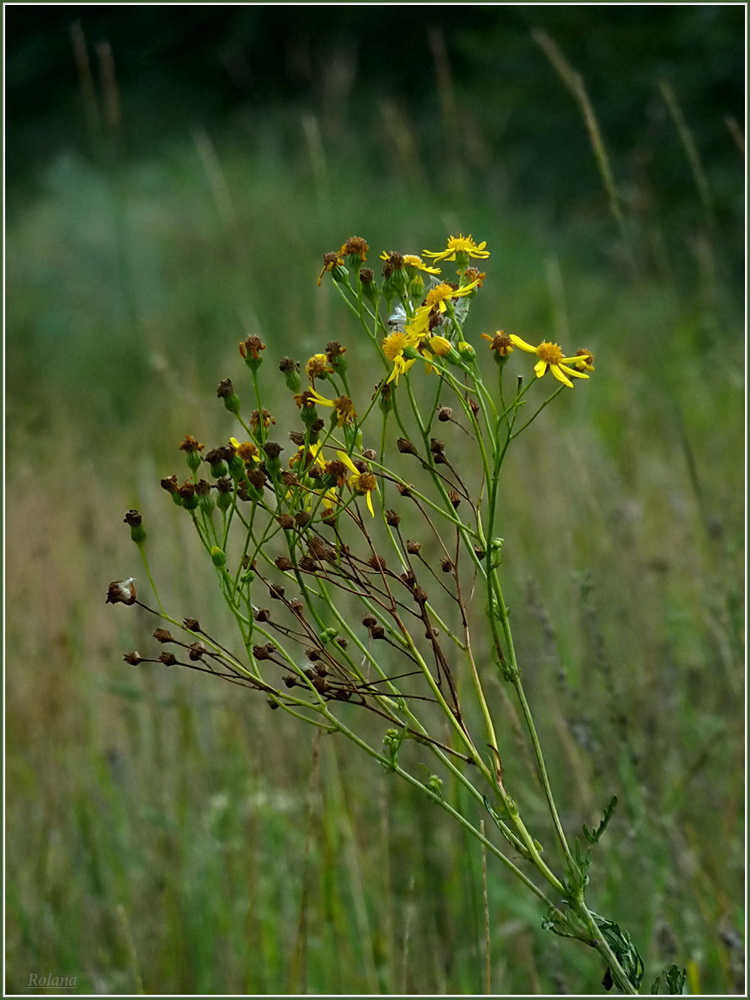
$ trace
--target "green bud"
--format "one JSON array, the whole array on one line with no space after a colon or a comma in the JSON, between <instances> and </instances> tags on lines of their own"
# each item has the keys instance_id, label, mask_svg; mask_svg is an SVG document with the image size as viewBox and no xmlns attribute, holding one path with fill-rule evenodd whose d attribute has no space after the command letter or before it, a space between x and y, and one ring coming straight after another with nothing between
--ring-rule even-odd
<instances>
[{"instance_id":1,"label":"green bud","mask_svg":"<svg viewBox=\"0 0 750 1000\"><path fill-rule=\"evenodd\" d=\"M466 362L473 363L476 359L476 351L472 345L464 341L458 344L458 352L462 360Z\"/></svg>"},{"instance_id":2,"label":"green bud","mask_svg":"<svg viewBox=\"0 0 750 1000\"><path fill-rule=\"evenodd\" d=\"M338 633L335 628L330 627L323 630L320 634L320 640L324 645L329 643L337 637Z\"/></svg>"},{"instance_id":3,"label":"green bud","mask_svg":"<svg viewBox=\"0 0 750 1000\"><path fill-rule=\"evenodd\" d=\"M228 470L233 480L237 481L245 475L245 463L239 456L235 454L228 461Z\"/></svg>"},{"instance_id":4,"label":"green bud","mask_svg":"<svg viewBox=\"0 0 750 1000\"><path fill-rule=\"evenodd\" d=\"M319 417L316 406L301 406L300 415L303 424L310 428L318 421Z\"/></svg>"},{"instance_id":5,"label":"green bud","mask_svg":"<svg viewBox=\"0 0 750 1000\"><path fill-rule=\"evenodd\" d=\"M341 265L336 265L331 272L332 280L338 283L350 288L349 275L347 269Z\"/></svg>"},{"instance_id":6,"label":"green bud","mask_svg":"<svg viewBox=\"0 0 750 1000\"><path fill-rule=\"evenodd\" d=\"M407 288L408 294L413 300L421 301L424 296L424 281L419 274L415 274L410 280Z\"/></svg>"},{"instance_id":7,"label":"green bud","mask_svg":"<svg viewBox=\"0 0 750 1000\"><path fill-rule=\"evenodd\" d=\"M215 566L220 567L224 566L226 563L226 554L223 549L217 546L213 546L211 550L211 558Z\"/></svg>"},{"instance_id":8,"label":"green bud","mask_svg":"<svg viewBox=\"0 0 750 1000\"><path fill-rule=\"evenodd\" d=\"M216 502L217 506L222 512L227 510L231 506L233 498L231 492L220 492Z\"/></svg>"}]
</instances>

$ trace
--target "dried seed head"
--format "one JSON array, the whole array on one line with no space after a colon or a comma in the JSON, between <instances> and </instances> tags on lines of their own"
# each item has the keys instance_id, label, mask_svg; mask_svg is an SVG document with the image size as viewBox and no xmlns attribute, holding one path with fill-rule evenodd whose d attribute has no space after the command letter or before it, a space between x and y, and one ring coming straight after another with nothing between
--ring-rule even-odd
<instances>
[{"instance_id":1,"label":"dried seed head","mask_svg":"<svg viewBox=\"0 0 750 1000\"><path fill-rule=\"evenodd\" d=\"M419 554L421 547L421 543L413 540L407 540L406 546L408 554L414 555Z\"/></svg>"},{"instance_id":2,"label":"dried seed head","mask_svg":"<svg viewBox=\"0 0 750 1000\"><path fill-rule=\"evenodd\" d=\"M438 419L443 422L450 421L452 418L452 408L445 406L440 408L437 415Z\"/></svg>"},{"instance_id":3,"label":"dried seed head","mask_svg":"<svg viewBox=\"0 0 750 1000\"><path fill-rule=\"evenodd\" d=\"M292 530L295 526L295 522L293 516L288 514L282 514L277 517L277 522L282 528L286 530Z\"/></svg>"},{"instance_id":4,"label":"dried seed head","mask_svg":"<svg viewBox=\"0 0 750 1000\"><path fill-rule=\"evenodd\" d=\"M361 262L365 261L369 247L366 241L362 238L355 236L348 239L341 247L339 253L343 256L355 257Z\"/></svg>"},{"instance_id":5,"label":"dried seed head","mask_svg":"<svg viewBox=\"0 0 750 1000\"><path fill-rule=\"evenodd\" d=\"M201 632L200 624L198 620L193 618L185 618L183 622L184 627L188 630L197 633Z\"/></svg>"},{"instance_id":6,"label":"dried seed head","mask_svg":"<svg viewBox=\"0 0 750 1000\"><path fill-rule=\"evenodd\" d=\"M381 557L376 554L372 554L367 561L367 565L374 569L382 571L386 569L386 563L385 559Z\"/></svg>"},{"instance_id":7,"label":"dried seed head","mask_svg":"<svg viewBox=\"0 0 750 1000\"><path fill-rule=\"evenodd\" d=\"M247 472L246 477L249 484L258 490L262 490L265 485L265 473L259 469L255 469Z\"/></svg>"},{"instance_id":8,"label":"dried seed head","mask_svg":"<svg viewBox=\"0 0 750 1000\"><path fill-rule=\"evenodd\" d=\"M460 495L454 490L450 490L448 494L449 499L455 509L458 507L461 501Z\"/></svg>"},{"instance_id":9,"label":"dried seed head","mask_svg":"<svg viewBox=\"0 0 750 1000\"><path fill-rule=\"evenodd\" d=\"M133 665L137 665L142 662L144 658L143 658L139 652L135 651L123 655L123 660L129 664Z\"/></svg>"},{"instance_id":10,"label":"dried seed head","mask_svg":"<svg viewBox=\"0 0 750 1000\"><path fill-rule=\"evenodd\" d=\"M163 664L168 665L174 665L177 663L177 659L175 655L168 651L163 651L158 658Z\"/></svg>"},{"instance_id":11,"label":"dried seed head","mask_svg":"<svg viewBox=\"0 0 750 1000\"><path fill-rule=\"evenodd\" d=\"M367 615L362 619L362 623L366 628L371 628L377 624L377 621L375 617L371 615Z\"/></svg>"},{"instance_id":12,"label":"dried seed head","mask_svg":"<svg viewBox=\"0 0 750 1000\"><path fill-rule=\"evenodd\" d=\"M254 645L252 648L252 654L256 660L269 660L275 651L275 647L269 643L265 645Z\"/></svg>"},{"instance_id":13,"label":"dried seed head","mask_svg":"<svg viewBox=\"0 0 750 1000\"><path fill-rule=\"evenodd\" d=\"M190 660L195 661L201 660L203 656L208 650L202 643L197 642L189 645L189 656Z\"/></svg>"},{"instance_id":14,"label":"dried seed head","mask_svg":"<svg viewBox=\"0 0 750 1000\"><path fill-rule=\"evenodd\" d=\"M275 564L278 569L282 571L288 571L293 569L293 564L289 558L285 556L280 556L275 559Z\"/></svg>"},{"instance_id":15,"label":"dried seed head","mask_svg":"<svg viewBox=\"0 0 750 1000\"><path fill-rule=\"evenodd\" d=\"M380 639L384 638L385 634L385 628L381 625L374 625L370 630L370 634L373 639Z\"/></svg>"},{"instance_id":16,"label":"dried seed head","mask_svg":"<svg viewBox=\"0 0 750 1000\"><path fill-rule=\"evenodd\" d=\"M418 455L415 448L413 444L407 438L401 437L397 439L397 447L399 452L406 454Z\"/></svg>"},{"instance_id":17,"label":"dried seed head","mask_svg":"<svg viewBox=\"0 0 750 1000\"><path fill-rule=\"evenodd\" d=\"M453 563L450 558L446 557L441 560L441 568L443 572L448 573L452 572L454 567Z\"/></svg>"},{"instance_id":18,"label":"dried seed head","mask_svg":"<svg viewBox=\"0 0 750 1000\"><path fill-rule=\"evenodd\" d=\"M401 517L394 509L389 509L385 511L385 516L387 524L392 527L397 527L400 523Z\"/></svg>"},{"instance_id":19,"label":"dried seed head","mask_svg":"<svg viewBox=\"0 0 750 1000\"><path fill-rule=\"evenodd\" d=\"M123 603L129 606L136 602L136 589L134 585L134 578L129 578L123 581L113 581L108 587L105 603Z\"/></svg>"},{"instance_id":20,"label":"dried seed head","mask_svg":"<svg viewBox=\"0 0 750 1000\"><path fill-rule=\"evenodd\" d=\"M254 610L254 620L261 623L270 621L271 617L270 610L266 609L259 608Z\"/></svg>"},{"instance_id":21,"label":"dried seed head","mask_svg":"<svg viewBox=\"0 0 750 1000\"><path fill-rule=\"evenodd\" d=\"M278 585L272 585L268 587L269 591L269 595L271 599L279 600L283 600L285 592L285 587Z\"/></svg>"},{"instance_id":22,"label":"dried seed head","mask_svg":"<svg viewBox=\"0 0 750 1000\"><path fill-rule=\"evenodd\" d=\"M256 336L249 336L246 340L240 343L239 348L240 353L243 359L257 361L261 360L261 356L260 352L266 349L266 345Z\"/></svg>"},{"instance_id":23,"label":"dried seed head","mask_svg":"<svg viewBox=\"0 0 750 1000\"><path fill-rule=\"evenodd\" d=\"M153 633L154 638L161 643L165 643L175 641L170 631L166 629L162 628L157 628Z\"/></svg>"},{"instance_id":24,"label":"dried seed head","mask_svg":"<svg viewBox=\"0 0 750 1000\"><path fill-rule=\"evenodd\" d=\"M282 450L284 450L282 446L276 442L270 441L263 445L263 449L268 459L273 460L278 458Z\"/></svg>"},{"instance_id":25,"label":"dried seed head","mask_svg":"<svg viewBox=\"0 0 750 1000\"><path fill-rule=\"evenodd\" d=\"M170 477L161 479L160 482L161 487L172 494L176 494L179 488L176 474Z\"/></svg>"}]
</instances>

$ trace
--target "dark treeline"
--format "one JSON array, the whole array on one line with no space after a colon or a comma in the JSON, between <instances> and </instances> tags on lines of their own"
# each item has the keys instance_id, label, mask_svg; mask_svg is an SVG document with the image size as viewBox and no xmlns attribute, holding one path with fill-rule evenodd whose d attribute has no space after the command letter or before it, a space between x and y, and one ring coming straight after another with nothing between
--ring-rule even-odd
<instances>
[{"instance_id":1,"label":"dark treeline","mask_svg":"<svg viewBox=\"0 0 750 1000\"><path fill-rule=\"evenodd\" d=\"M739 165L736 130L744 122L744 5L330 5L27 5L6 7L7 178L11 192L24 187L61 149L93 154L91 101L87 118L85 54L100 103L111 52L121 124L121 153L127 157L149 154L165 140L178 140L199 125L218 138L238 138L262 122L312 112L320 117L324 136L340 154L353 142L382 140L383 107L388 102L416 134L426 163L439 161L447 143L466 147L466 159L486 163L501 157L513 194L534 199L542 188L551 203L574 199L597 183L581 111L533 37L534 29L545 30L584 79L614 161L627 182L646 190L653 184L660 204L695 198L683 148L659 83L669 84L705 164L717 209L736 207Z\"/></svg>"}]
</instances>

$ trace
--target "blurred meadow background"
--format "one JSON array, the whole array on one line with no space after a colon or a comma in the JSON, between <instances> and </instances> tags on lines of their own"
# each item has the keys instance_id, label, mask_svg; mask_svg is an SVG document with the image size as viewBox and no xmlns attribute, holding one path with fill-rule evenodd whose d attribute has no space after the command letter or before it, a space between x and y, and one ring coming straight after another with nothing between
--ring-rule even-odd
<instances>
[{"instance_id":1,"label":"blurred meadow background","mask_svg":"<svg viewBox=\"0 0 750 1000\"><path fill-rule=\"evenodd\" d=\"M520 653L570 834L595 824L613 793L620 801L592 873L591 904L629 931L647 959L645 986L671 961L687 967L691 993L743 993L743 558L744 4L625 6L177 6L6 6L6 415L6 992L28 992L29 974L78 977L78 992L182 994L477 994L502 994L602 993L602 973L590 954L541 930L543 912L489 862L489 931L483 916L481 851L440 811L347 746L270 712L263 698L199 675L122 663L123 652L153 648L146 612L103 603L108 582L133 575L145 597L148 587L122 515L131 506L142 511L163 596L176 617L197 615L232 647L234 636L185 519L159 487L159 478L184 471L177 445L187 432L214 445L236 431L214 390L221 378L247 378L236 345L251 334L268 344L266 372L286 399L274 362L289 354L302 361L336 338L349 346L351 376L368 399L374 385L355 325L328 283L316 287L322 255L356 233L379 250L441 249L448 234L471 234L493 251L468 327L475 337L498 329L594 350L597 372L545 412L521 442L504 485L505 576ZM534 785L522 757L514 759L514 784Z\"/></svg>"}]
</instances>

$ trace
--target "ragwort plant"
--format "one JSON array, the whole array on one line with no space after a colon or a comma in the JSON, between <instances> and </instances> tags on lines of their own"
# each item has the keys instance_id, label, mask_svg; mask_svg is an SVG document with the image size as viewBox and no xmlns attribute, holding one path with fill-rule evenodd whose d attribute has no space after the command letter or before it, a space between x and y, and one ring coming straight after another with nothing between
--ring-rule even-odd
<instances>
[{"instance_id":1,"label":"ragwort plant","mask_svg":"<svg viewBox=\"0 0 750 1000\"><path fill-rule=\"evenodd\" d=\"M173 618L161 602L147 559L142 516L132 509L125 517L143 559L157 607L139 600L133 578L109 584L107 602L138 605L181 633L182 639L162 625L152 634L166 649L154 658L128 652L126 662L186 666L262 693L270 705L326 732L343 735L387 770L415 786L472 834L544 906L544 928L594 948L605 964L604 986L636 995L643 977L643 961L628 934L590 908L585 897L593 848L609 823L616 801L609 802L599 827L571 841L563 828L516 652L501 579L503 518L497 494L508 451L551 402L594 372L593 355L586 347L569 356L554 342L531 343L500 330L471 344L464 330L472 303L487 277L477 266L491 256L485 245L463 235L449 238L445 250L418 255L383 252L382 279L365 265L369 245L357 236L324 257L318 284L329 278L364 330L382 374L370 399L357 400L349 385L347 348L334 340L303 365L288 357L279 363L296 426L284 447L274 437L275 418L269 410L266 345L253 335L240 344L254 402L246 412L230 378L220 382L217 393L237 422L237 434L209 451L191 435L180 443L190 475L165 477L160 484L191 520L242 641L239 653L203 630L198 618ZM514 697L529 742L550 822L547 831L530 829L505 778L504 762L514 749L500 740L487 682L498 678ZM514 350L534 356L533 377L508 375L507 364ZM472 808L457 809L442 792L444 777L463 785ZM433 756L434 775L401 750L412 740ZM457 458L436 434L450 423L463 444ZM681 992L684 975L675 966L665 975L668 992ZM376 742L359 723L365 713L383 723ZM544 851L541 840L557 841L556 852ZM487 837L482 815L497 832Z\"/></svg>"}]
</instances>

